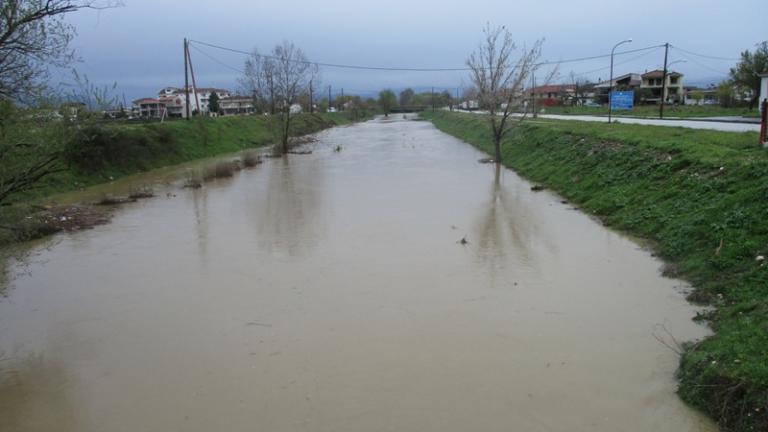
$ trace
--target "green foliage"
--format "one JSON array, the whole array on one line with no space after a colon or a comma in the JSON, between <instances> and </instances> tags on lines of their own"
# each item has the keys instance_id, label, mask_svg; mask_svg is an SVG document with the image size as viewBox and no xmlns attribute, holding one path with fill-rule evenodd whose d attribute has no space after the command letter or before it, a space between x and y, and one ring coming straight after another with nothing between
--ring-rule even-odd
<instances>
[{"instance_id":1,"label":"green foliage","mask_svg":"<svg viewBox=\"0 0 768 432\"><path fill-rule=\"evenodd\" d=\"M387 90L382 90L379 94L378 104L383 111L387 115L393 107L397 106L397 98L395 94L392 90L386 89Z\"/></svg>"},{"instance_id":2,"label":"green foliage","mask_svg":"<svg viewBox=\"0 0 768 432\"><path fill-rule=\"evenodd\" d=\"M0 203L17 200L22 194L39 186L40 182L61 169L60 160L61 151L73 128L69 123L62 120L56 110L43 108L35 109L19 109L7 100L0 100L0 167Z\"/></svg>"},{"instance_id":3,"label":"green foliage","mask_svg":"<svg viewBox=\"0 0 768 432\"><path fill-rule=\"evenodd\" d=\"M219 104L220 99L218 94L214 91L214 93L213 91L209 97L208 107L209 105L209 111L213 113L219 113L220 109L220 102Z\"/></svg>"},{"instance_id":4,"label":"green foliage","mask_svg":"<svg viewBox=\"0 0 768 432\"><path fill-rule=\"evenodd\" d=\"M711 315L715 335L687 348L680 366L680 394L685 400L716 418L725 430L751 431L768 430L768 265L757 257L768 255L768 184L768 153L757 144L757 134L721 132L664 127L558 121L539 121L522 125L506 138L501 161L523 175L560 193L589 213L598 216L608 225L653 241L661 257L679 268L680 273L697 287L691 298L706 300L717 308ZM437 127L490 153L494 149L491 134L486 121L478 116L443 112L425 112Z\"/></svg>"},{"instance_id":5,"label":"green foliage","mask_svg":"<svg viewBox=\"0 0 768 432\"><path fill-rule=\"evenodd\" d=\"M159 125L147 125L142 128L129 128L98 125L94 124L81 128L65 146L64 157L67 163L75 169L81 171L96 171L109 167L127 168L134 167L145 169L148 161L173 154L178 151L178 146L174 135L170 130Z\"/></svg>"},{"instance_id":6,"label":"green foliage","mask_svg":"<svg viewBox=\"0 0 768 432\"><path fill-rule=\"evenodd\" d=\"M761 74L768 70L768 40L757 44L754 52L747 51L741 52L741 61L734 67L730 69L730 75L732 82L741 88L751 90L757 96L760 92L760 83L761 79L758 74ZM750 103L750 107L755 106L756 97L753 97Z\"/></svg>"},{"instance_id":7,"label":"green foliage","mask_svg":"<svg viewBox=\"0 0 768 432\"><path fill-rule=\"evenodd\" d=\"M734 101L734 92L732 83L729 81L723 81L717 85L717 95L719 102L720 106L724 108L728 108L732 106Z\"/></svg>"}]
</instances>

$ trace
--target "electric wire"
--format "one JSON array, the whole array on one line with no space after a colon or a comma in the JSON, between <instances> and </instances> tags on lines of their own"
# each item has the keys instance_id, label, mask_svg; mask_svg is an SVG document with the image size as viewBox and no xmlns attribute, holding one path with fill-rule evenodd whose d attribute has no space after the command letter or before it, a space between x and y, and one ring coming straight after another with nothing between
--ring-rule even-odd
<instances>
[{"instance_id":1,"label":"electric wire","mask_svg":"<svg viewBox=\"0 0 768 432\"><path fill-rule=\"evenodd\" d=\"M469 67L453 68L426 68L404 67L392 67L370 66L354 65L331 63L308 61L300 61L296 60L293 62L315 65L321 67L327 67L360 70L394 71L411 72L447 72L468 71L473 70ZM580 62L610 57L611 53L599 55L569 59L557 61L547 61L536 63L533 66L559 65L559 64ZM252 55L253 53L237 49L195 40L188 41L195 44L202 45L221 50L246 55ZM657 45L636 49L623 51L613 54L616 56L649 50L665 46L663 45ZM258 55L264 58L275 59L275 57L267 55Z\"/></svg>"}]
</instances>

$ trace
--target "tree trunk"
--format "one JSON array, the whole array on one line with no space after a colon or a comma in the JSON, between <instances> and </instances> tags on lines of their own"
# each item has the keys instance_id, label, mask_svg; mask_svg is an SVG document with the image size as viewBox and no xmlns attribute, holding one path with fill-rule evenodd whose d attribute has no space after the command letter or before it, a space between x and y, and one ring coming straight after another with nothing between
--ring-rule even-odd
<instances>
[{"instance_id":1,"label":"tree trunk","mask_svg":"<svg viewBox=\"0 0 768 432\"><path fill-rule=\"evenodd\" d=\"M494 136L494 145L495 153L494 158L496 163L501 163L501 140L499 136Z\"/></svg>"},{"instance_id":2,"label":"tree trunk","mask_svg":"<svg viewBox=\"0 0 768 432\"><path fill-rule=\"evenodd\" d=\"M288 148L289 133L290 125L290 112L289 110L284 113L285 116L284 121L284 127L282 133L282 153L287 154L289 149Z\"/></svg>"}]
</instances>

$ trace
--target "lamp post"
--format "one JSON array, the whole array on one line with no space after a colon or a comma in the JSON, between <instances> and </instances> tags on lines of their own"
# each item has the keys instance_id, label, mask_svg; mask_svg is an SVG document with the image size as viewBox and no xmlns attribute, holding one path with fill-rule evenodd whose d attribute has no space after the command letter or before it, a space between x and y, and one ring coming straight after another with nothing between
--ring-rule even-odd
<instances>
[{"instance_id":1,"label":"lamp post","mask_svg":"<svg viewBox=\"0 0 768 432\"><path fill-rule=\"evenodd\" d=\"M608 99L609 105L609 109L608 122L611 123L612 113L612 101L613 79L613 60L615 49L619 46L626 43L630 43L633 41L631 38L622 41L618 43L612 48L611 52L610 69L609 92Z\"/></svg>"}]
</instances>

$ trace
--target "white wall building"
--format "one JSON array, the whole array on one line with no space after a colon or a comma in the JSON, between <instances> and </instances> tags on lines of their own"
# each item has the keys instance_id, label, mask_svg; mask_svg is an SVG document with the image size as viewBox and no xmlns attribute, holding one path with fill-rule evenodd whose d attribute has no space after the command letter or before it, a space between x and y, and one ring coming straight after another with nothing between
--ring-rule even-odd
<instances>
[{"instance_id":1,"label":"white wall building","mask_svg":"<svg viewBox=\"0 0 768 432\"><path fill-rule=\"evenodd\" d=\"M768 98L768 71L766 71L759 75L761 79L760 93L758 101L760 107L762 107L762 102Z\"/></svg>"},{"instance_id":2,"label":"white wall building","mask_svg":"<svg viewBox=\"0 0 768 432\"><path fill-rule=\"evenodd\" d=\"M210 113L209 103L211 94L216 93L220 100L231 96L229 91L222 89L202 87L199 88L189 87L189 101L190 105L189 110L190 114L196 112L199 105L199 110L202 114L206 115ZM171 100L175 102L172 110L169 106L168 115L186 117L186 94L183 88L169 87L161 89L158 93L159 99Z\"/></svg>"}]
</instances>

